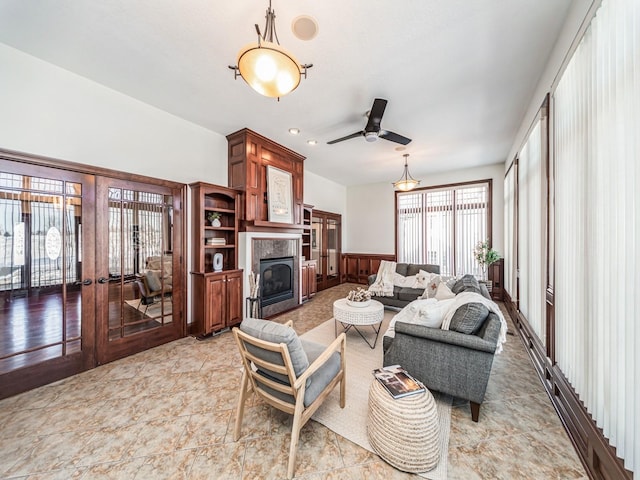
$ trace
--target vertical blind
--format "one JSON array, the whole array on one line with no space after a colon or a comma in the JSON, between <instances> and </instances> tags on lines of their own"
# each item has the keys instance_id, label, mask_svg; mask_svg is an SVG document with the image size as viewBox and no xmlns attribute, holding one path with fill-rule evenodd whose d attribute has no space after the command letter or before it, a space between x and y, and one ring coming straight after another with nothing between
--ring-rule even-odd
<instances>
[{"instance_id":1,"label":"vertical blind","mask_svg":"<svg viewBox=\"0 0 640 480\"><path fill-rule=\"evenodd\" d=\"M517 163L514 163L506 174L504 182L504 206L505 210L504 217L504 229L505 233L504 252L504 288L513 302L517 302L517 286L516 231L516 191Z\"/></svg>"},{"instance_id":2,"label":"vertical blind","mask_svg":"<svg viewBox=\"0 0 640 480\"><path fill-rule=\"evenodd\" d=\"M519 153L518 172L518 261L520 294L519 299L519 309L541 341L545 344L546 334L544 315L544 295L545 289L543 272L546 265L545 247L546 243L546 195L543 195L546 183L544 180L543 141L542 119L538 118L525 144Z\"/></svg>"},{"instance_id":3,"label":"vertical blind","mask_svg":"<svg viewBox=\"0 0 640 480\"><path fill-rule=\"evenodd\" d=\"M489 182L483 182L478 184L428 189L405 193L397 193L398 261L410 263L426 263L440 265L442 275L456 275L470 273L478 276L482 274L481 270L473 256L473 250L477 242L487 240L488 233Z\"/></svg>"},{"instance_id":4,"label":"vertical blind","mask_svg":"<svg viewBox=\"0 0 640 480\"><path fill-rule=\"evenodd\" d=\"M640 381L640 325L638 321L637 294L640 283L640 267L638 249L640 235L640 7L638 0L604 0L563 75L554 94L555 184L555 223L556 252L555 302L557 363L604 434L616 448L627 469L634 471L640 462Z\"/></svg>"}]
</instances>

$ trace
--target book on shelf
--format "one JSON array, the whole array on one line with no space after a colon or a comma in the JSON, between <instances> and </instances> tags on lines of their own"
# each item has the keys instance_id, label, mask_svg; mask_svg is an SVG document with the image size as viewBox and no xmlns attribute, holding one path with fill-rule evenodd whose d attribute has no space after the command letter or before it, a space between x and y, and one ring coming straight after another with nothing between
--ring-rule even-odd
<instances>
[{"instance_id":1,"label":"book on shelf","mask_svg":"<svg viewBox=\"0 0 640 480\"><path fill-rule=\"evenodd\" d=\"M393 365L373 370L373 375L388 392L392 397L396 399L420 393L426 391L425 386L413 377L403 368L399 365Z\"/></svg>"},{"instance_id":2,"label":"book on shelf","mask_svg":"<svg viewBox=\"0 0 640 480\"><path fill-rule=\"evenodd\" d=\"M223 238L211 237L206 240L206 244L209 245L214 245L218 246L222 245L226 245L226 240Z\"/></svg>"}]
</instances>

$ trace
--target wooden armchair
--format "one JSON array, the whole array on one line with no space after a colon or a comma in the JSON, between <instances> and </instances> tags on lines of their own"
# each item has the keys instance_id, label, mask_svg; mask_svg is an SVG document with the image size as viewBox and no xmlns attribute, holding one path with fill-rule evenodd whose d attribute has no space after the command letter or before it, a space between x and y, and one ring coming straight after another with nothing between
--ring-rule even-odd
<instances>
[{"instance_id":1,"label":"wooden armchair","mask_svg":"<svg viewBox=\"0 0 640 480\"><path fill-rule=\"evenodd\" d=\"M293 420L287 476L290 480L293 476L299 435L301 429L338 383L340 383L340 406L344 409L346 396L345 371L345 350L346 342L344 333L340 335L327 347L299 339L292 327L292 322L281 324L261 319L245 318L239 328L233 328L233 333L240 351L244 368L235 420L234 441L239 440L246 398L252 390L267 403L278 410L293 415Z\"/></svg>"}]
</instances>

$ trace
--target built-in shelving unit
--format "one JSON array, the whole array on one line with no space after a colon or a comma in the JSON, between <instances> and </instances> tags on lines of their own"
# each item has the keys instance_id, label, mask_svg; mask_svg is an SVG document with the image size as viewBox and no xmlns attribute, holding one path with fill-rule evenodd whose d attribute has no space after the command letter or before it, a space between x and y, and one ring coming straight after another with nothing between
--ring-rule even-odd
<instances>
[{"instance_id":1,"label":"built-in shelving unit","mask_svg":"<svg viewBox=\"0 0 640 480\"><path fill-rule=\"evenodd\" d=\"M192 196L192 260L191 271L193 283L192 288L192 324L191 333L201 336L238 324L242 319L242 271L238 269L238 230L239 220L237 199L239 192L233 189L201 182L190 184ZM222 256L221 269L217 271L215 258L218 253ZM218 222L212 224L211 217L218 216Z\"/></svg>"},{"instance_id":2,"label":"built-in shelving unit","mask_svg":"<svg viewBox=\"0 0 640 480\"><path fill-rule=\"evenodd\" d=\"M312 225L311 227L313 206L305 204L303 207L303 221L302 244L302 255L305 260L311 260L311 235Z\"/></svg>"}]
</instances>

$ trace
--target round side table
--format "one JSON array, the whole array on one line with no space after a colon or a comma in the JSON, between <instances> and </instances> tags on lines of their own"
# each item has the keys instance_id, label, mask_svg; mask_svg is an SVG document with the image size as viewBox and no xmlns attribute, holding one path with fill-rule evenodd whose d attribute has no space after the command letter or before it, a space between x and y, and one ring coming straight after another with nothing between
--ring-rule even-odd
<instances>
[{"instance_id":1,"label":"round side table","mask_svg":"<svg viewBox=\"0 0 640 480\"><path fill-rule=\"evenodd\" d=\"M335 301L333 305L333 313L335 322L334 329L337 337L337 326L339 322L346 332L352 328L364 339L371 349L375 348L384 315L384 306L380 301L373 300L365 307L355 307L351 306L347 303L347 299L343 298ZM371 326L376 335L373 344L368 340L358 328L358 326Z\"/></svg>"},{"instance_id":2,"label":"round side table","mask_svg":"<svg viewBox=\"0 0 640 480\"><path fill-rule=\"evenodd\" d=\"M382 459L399 470L412 473L419 473L429 471L436 467L440 457L439 422L436 404L432 394L428 391L396 399L392 397L378 381L374 379L369 389L369 406L367 426L367 433L370 444Z\"/></svg>"}]
</instances>

